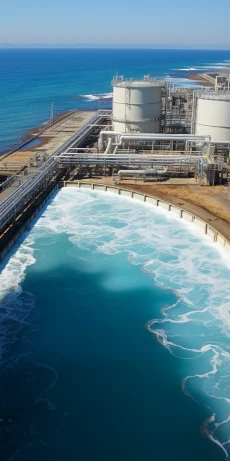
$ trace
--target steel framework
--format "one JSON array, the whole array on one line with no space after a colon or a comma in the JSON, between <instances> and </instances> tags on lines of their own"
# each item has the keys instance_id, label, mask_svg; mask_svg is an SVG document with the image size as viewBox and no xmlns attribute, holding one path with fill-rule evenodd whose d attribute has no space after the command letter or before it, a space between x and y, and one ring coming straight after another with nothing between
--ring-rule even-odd
<instances>
[{"instance_id":1,"label":"steel framework","mask_svg":"<svg viewBox=\"0 0 230 461\"><path fill-rule=\"evenodd\" d=\"M72 146L80 147L91 133L92 134L98 129L98 125L107 120L110 115L106 112L100 111L92 119L70 138L67 142L54 152L50 158L36 171L35 175L30 177L25 181L14 191L0 203L0 231L10 222L15 219L18 213L23 210L27 201L46 185L49 180L57 175L59 171L59 165L58 158L62 152Z\"/></svg>"}]
</instances>

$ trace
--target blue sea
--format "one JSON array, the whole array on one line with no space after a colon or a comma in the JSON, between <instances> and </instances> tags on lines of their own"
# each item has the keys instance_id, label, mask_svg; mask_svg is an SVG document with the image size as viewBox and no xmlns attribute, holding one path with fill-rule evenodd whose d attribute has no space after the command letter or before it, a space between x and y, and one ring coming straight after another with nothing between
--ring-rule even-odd
<instances>
[{"instance_id":1,"label":"blue sea","mask_svg":"<svg viewBox=\"0 0 230 461\"><path fill-rule=\"evenodd\" d=\"M0 152L6 151L17 145L22 141L29 130L46 122L50 117L52 101L54 105L55 115L71 109L98 109L100 99L100 106L106 108L111 107L111 80L116 73L129 77L143 78L146 74L165 78L169 81L185 86L195 86L194 82L186 79L187 74L210 70L214 71L230 65L230 51L210 50L185 50L103 49L0 49Z\"/></svg>"},{"instance_id":2,"label":"blue sea","mask_svg":"<svg viewBox=\"0 0 230 461\"><path fill-rule=\"evenodd\" d=\"M54 194L38 217L0 266L0 433L1 461L90 461L136 461L150 459L160 461L222 461L230 456L230 255L196 228L162 209L122 196L84 189L66 188ZM50 101L54 100L60 111L72 108L96 108L100 97L109 105L110 80L116 72L138 76L145 74L167 75L184 85L184 69L226 65L230 53L216 51L96 50L1 50L0 66L5 65L1 85L5 77L5 93L1 100L2 144L13 146L15 132L20 133L45 121L49 114ZM6 125L6 113L15 130Z\"/></svg>"}]
</instances>

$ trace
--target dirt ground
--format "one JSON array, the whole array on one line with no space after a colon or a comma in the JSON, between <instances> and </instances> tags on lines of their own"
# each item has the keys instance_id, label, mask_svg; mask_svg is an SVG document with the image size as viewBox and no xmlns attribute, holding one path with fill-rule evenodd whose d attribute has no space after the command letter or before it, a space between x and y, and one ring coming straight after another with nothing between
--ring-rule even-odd
<instances>
[{"instance_id":1,"label":"dirt ground","mask_svg":"<svg viewBox=\"0 0 230 461\"><path fill-rule=\"evenodd\" d=\"M175 198L180 199L180 203L187 202L198 206L204 209L229 222L230 224L230 187L218 186L212 187L208 186L188 185L166 185L160 184L148 185L144 184L142 185L134 185L135 189L145 192L151 193L163 197L163 196L169 200Z\"/></svg>"},{"instance_id":2,"label":"dirt ground","mask_svg":"<svg viewBox=\"0 0 230 461\"><path fill-rule=\"evenodd\" d=\"M213 187L209 186L203 186L201 187L197 184L182 184L142 183L137 183L130 181L123 181L120 183L116 183L117 186L142 192L156 197L160 199L165 200L176 206L178 206L208 222L219 232L224 235L226 239L230 241L230 187L222 186L217 186ZM87 180L91 183L110 184L115 184L111 177L104 178L100 177ZM83 181L86 182L85 178Z\"/></svg>"}]
</instances>

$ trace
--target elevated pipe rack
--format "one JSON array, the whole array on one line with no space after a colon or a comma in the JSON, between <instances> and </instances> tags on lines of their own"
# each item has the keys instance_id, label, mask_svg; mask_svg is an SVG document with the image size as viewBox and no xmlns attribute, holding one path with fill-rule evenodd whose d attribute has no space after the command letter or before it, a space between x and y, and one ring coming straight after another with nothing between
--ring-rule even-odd
<instances>
[{"instance_id":1,"label":"elevated pipe rack","mask_svg":"<svg viewBox=\"0 0 230 461\"><path fill-rule=\"evenodd\" d=\"M44 165L37 169L35 176L29 178L0 203L0 232L9 223L14 220L19 212L22 211L27 201L43 187L48 183L46 182L57 175L59 170L58 166L59 166L58 158L62 152L72 146L76 147L80 147L86 139L88 135L93 133L97 128L97 124L107 119L107 115L102 112L92 117L92 119L71 137L67 142L54 152L50 158L46 161Z\"/></svg>"}]
</instances>

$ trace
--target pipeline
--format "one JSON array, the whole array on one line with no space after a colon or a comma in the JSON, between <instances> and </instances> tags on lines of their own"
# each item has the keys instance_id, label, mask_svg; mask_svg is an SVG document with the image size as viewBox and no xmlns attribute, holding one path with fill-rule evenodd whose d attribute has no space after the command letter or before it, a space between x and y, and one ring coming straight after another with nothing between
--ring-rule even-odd
<instances>
[{"instance_id":1,"label":"pipeline","mask_svg":"<svg viewBox=\"0 0 230 461\"><path fill-rule=\"evenodd\" d=\"M89 133L93 132L97 123L103 116L94 115L90 121L90 127L88 122L80 130L75 133L61 146L56 150L42 166L36 169L36 174L30 177L26 180L16 189L2 201L0 203L0 230L12 219L14 219L19 210L22 210L26 201L48 180L52 177L57 174L59 164L58 159L61 155L63 151L67 150L74 146L79 147L83 142Z\"/></svg>"},{"instance_id":2,"label":"pipeline","mask_svg":"<svg viewBox=\"0 0 230 461\"><path fill-rule=\"evenodd\" d=\"M98 145L100 149L103 149L104 142L104 138L109 136L110 137L115 137L116 142L120 145L120 138L124 136L132 136L132 140L139 140L137 139L143 140L146 138L151 138L151 140L165 140L185 140L189 139L198 140L203 140L209 141L211 140L211 136L207 135L201 136L203 135L187 134L188 135L180 134L173 134L173 135L161 133L146 133L126 134L121 132L115 131L101 131L99 137ZM170 138L173 137L173 139Z\"/></svg>"},{"instance_id":3,"label":"pipeline","mask_svg":"<svg viewBox=\"0 0 230 461\"><path fill-rule=\"evenodd\" d=\"M104 143L104 137L109 137L107 136L114 137L115 137L115 141L118 142L118 136L121 136L122 134L122 132L110 131L101 131L99 135L98 145L99 149L103 149Z\"/></svg>"},{"instance_id":4,"label":"pipeline","mask_svg":"<svg viewBox=\"0 0 230 461\"><path fill-rule=\"evenodd\" d=\"M161 170L150 168L152 169L131 170L120 170L118 171L118 175L119 177L123 175L159 175L166 174L167 170L167 168L161 169Z\"/></svg>"},{"instance_id":5,"label":"pipeline","mask_svg":"<svg viewBox=\"0 0 230 461\"><path fill-rule=\"evenodd\" d=\"M97 165L101 164L112 165L130 165L145 166L149 165L150 167L155 166L164 166L171 165L175 166L196 165L200 159L200 155L139 155L135 154L131 155L129 154L125 155L109 154L111 155L99 154L90 155L84 154L62 154L62 156L56 157L59 164L66 165L66 164L70 165L85 164Z\"/></svg>"},{"instance_id":6,"label":"pipeline","mask_svg":"<svg viewBox=\"0 0 230 461\"><path fill-rule=\"evenodd\" d=\"M104 153L105 155L109 154L112 146L112 137L110 137L108 141L107 147Z\"/></svg>"},{"instance_id":7,"label":"pipeline","mask_svg":"<svg viewBox=\"0 0 230 461\"><path fill-rule=\"evenodd\" d=\"M124 135L120 136L119 142L118 146L127 141L144 141L144 142L148 141L161 140L176 141L180 140L187 141L194 141L192 142L199 141L205 141L206 137L202 136L198 136L195 138L194 136L186 135L182 135L179 139L178 136L172 135L167 135L161 136L154 134L150 135L146 135L144 136L140 135L134 136L136 135Z\"/></svg>"},{"instance_id":8,"label":"pipeline","mask_svg":"<svg viewBox=\"0 0 230 461\"><path fill-rule=\"evenodd\" d=\"M209 144L214 144L217 145L215 144L219 145L218 144L222 145L220 144L229 145L230 147L230 140L226 141L228 140L211 140L211 143Z\"/></svg>"}]
</instances>

